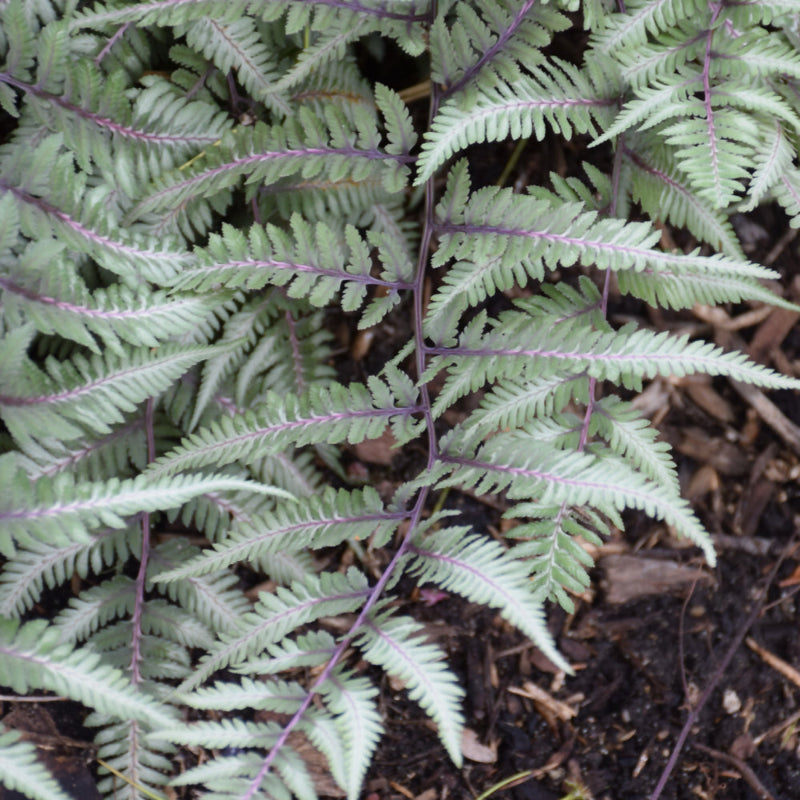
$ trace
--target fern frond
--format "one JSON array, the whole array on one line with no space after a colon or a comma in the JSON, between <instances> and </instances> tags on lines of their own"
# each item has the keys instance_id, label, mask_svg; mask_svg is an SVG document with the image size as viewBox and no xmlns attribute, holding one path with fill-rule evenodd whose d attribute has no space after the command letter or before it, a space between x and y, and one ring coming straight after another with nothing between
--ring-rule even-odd
<instances>
[{"instance_id":1,"label":"fern frond","mask_svg":"<svg viewBox=\"0 0 800 800\"><path fill-rule=\"evenodd\" d=\"M128 278L144 277L156 283L161 283L189 260L191 255L184 250L164 248L162 242L135 229L122 233L108 213L108 196L106 192L85 192L87 174L75 171L71 154L61 152L63 136L53 135L40 142L36 148L36 157L20 159L16 152L17 141L0 147L0 194L12 197L19 210L23 233L34 241L54 236L78 252L86 254L110 271Z\"/></svg>"},{"instance_id":2,"label":"fern frond","mask_svg":"<svg viewBox=\"0 0 800 800\"><path fill-rule=\"evenodd\" d=\"M417 409L413 407L396 407L388 394L388 387L377 379L371 379L368 388L355 383L346 388L336 383L326 387L312 386L308 393L300 397L268 395L258 409L220 420L186 439L184 444L154 463L149 472L155 475L197 468L212 464L223 465L238 460L245 463L282 450L291 445L298 446L323 441L334 443L345 441L352 443L380 436L390 421L404 422Z\"/></svg>"},{"instance_id":3,"label":"fern frond","mask_svg":"<svg viewBox=\"0 0 800 800\"><path fill-rule=\"evenodd\" d=\"M134 418L113 429L110 434L78 444L74 443L67 444L51 439L40 441L33 439L20 443L20 452L25 455L18 462L32 481L68 471L76 478L100 481L109 473L122 477L129 477L134 470L142 471L147 463L146 446L146 434L142 418Z\"/></svg>"},{"instance_id":4,"label":"fern frond","mask_svg":"<svg viewBox=\"0 0 800 800\"><path fill-rule=\"evenodd\" d=\"M23 473L5 469L6 485L14 488L0 502L0 552L8 556L13 555L15 541L26 547L38 539L60 546L89 542L89 529L103 525L119 529L126 525L125 517L144 511L155 511L177 507L196 495L208 491L247 490L291 498L288 493L252 482L222 475L198 475L163 477L154 481L149 474L122 481L116 478L103 482L73 482L67 474L53 480L41 479L31 486Z\"/></svg>"},{"instance_id":5,"label":"fern frond","mask_svg":"<svg viewBox=\"0 0 800 800\"><path fill-rule=\"evenodd\" d=\"M547 124L556 132L569 137L572 133L596 133L595 122L605 128L617 90L607 74L593 64L587 64L584 72L557 58L545 64L530 67L531 76L524 75L512 84L499 83L488 87L466 107L455 98L442 105L425 139L419 159L415 186L423 183L452 155L472 144L500 141L509 136L518 139L534 136L539 140L544 139Z\"/></svg>"},{"instance_id":6,"label":"fern frond","mask_svg":"<svg viewBox=\"0 0 800 800\"><path fill-rule=\"evenodd\" d=\"M446 590L457 593L474 602L498 608L501 615L525 634L554 664L571 673L571 667L558 652L546 625L540 601L531 591L527 570L521 562L509 558L497 542L471 533L469 527L446 527L414 542L411 552L415 557L410 568L420 583L429 582Z\"/></svg>"},{"instance_id":7,"label":"fern frond","mask_svg":"<svg viewBox=\"0 0 800 800\"><path fill-rule=\"evenodd\" d=\"M332 64L340 65L348 50L350 44L374 31L376 23L367 16L362 16L354 20L343 14L336 19L330 21L334 24L314 31L309 37L308 44L300 50L293 65L289 68L276 80L273 91L286 92L306 81L326 72Z\"/></svg>"},{"instance_id":8,"label":"fern frond","mask_svg":"<svg viewBox=\"0 0 800 800\"><path fill-rule=\"evenodd\" d=\"M783 173L773 189L774 197L790 218L790 225L794 228L800 227L800 170L794 165L790 165Z\"/></svg>"},{"instance_id":9,"label":"fern frond","mask_svg":"<svg viewBox=\"0 0 800 800\"><path fill-rule=\"evenodd\" d=\"M775 120L770 124L766 124L761 128L763 145L755 157L755 168L752 179L748 188L747 199L740 207L740 211L750 211L764 200L770 190L774 190L780 184L781 180L793 167L793 162L795 155L795 150L786 131L779 121Z\"/></svg>"},{"instance_id":10,"label":"fern frond","mask_svg":"<svg viewBox=\"0 0 800 800\"><path fill-rule=\"evenodd\" d=\"M773 293L752 277L746 263L733 263L722 257L699 258L691 254L684 259L673 261L672 265L663 269L623 270L617 273L619 290L650 303L660 303L669 308L688 308L697 303L714 305L729 302L757 301L788 309L794 309L795 305Z\"/></svg>"},{"instance_id":11,"label":"fern frond","mask_svg":"<svg viewBox=\"0 0 800 800\"><path fill-rule=\"evenodd\" d=\"M401 4L399 8L388 6L381 0L357 0L350 2L343 8L340 3L328 4L314 0L273 0L259 9L261 16L268 20L278 19L288 11L287 30L290 34L309 26L314 30L323 29L341 13L347 19L355 21L362 15L382 20L397 38L401 31L403 38L412 41L410 28L427 21L428 0L410 0ZM249 8L250 0L194 0L190 3L177 0L147 0L127 7L118 7L96 3L92 9L83 9L72 17L71 25L73 29L89 28L97 29L134 22L139 25L176 26L212 15L224 20L239 18ZM417 37L421 36L422 30L416 30Z\"/></svg>"},{"instance_id":12,"label":"fern frond","mask_svg":"<svg viewBox=\"0 0 800 800\"><path fill-rule=\"evenodd\" d=\"M77 354L69 361L59 362L52 358L46 361L46 374L35 371L32 366L23 373L16 375L3 375L7 386L15 386L17 394L0 394L0 415L14 436L24 440L27 431L36 431L39 436L65 440L74 439L84 435L84 428L104 434L111 433L111 425L123 422L123 414L135 411L137 405L149 397L158 395L196 363L217 353L216 347L197 347L189 348L166 344L155 350L127 348L122 357L110 354L104 358L97 356L89 358Z\"/></svg>"},{"instance_id":13,"label":"fern frond","mask_svg":"<svg viewBox=\"0 0 800 800\"><path fill-rule=\"evenodd\" d=\"M98 783L98 790L108 795L115 792L118 796L127 794L130 800L139 800L143 795L142 789L154 792L157 798L163 794L163 787L171 768L171 761L169 757L174 748L167 744L159 742L158 748L154 747L147 737L147 731L136 721L107 724L109 722L96 714L87 719L87 724L102 724L104 729L94 738L99 758L132 782L122 789L117 777L109 774L101 765L98 771L101 777Z\"/></svg>"},{"instance_id":14,"label":"fern frond","mask_svg":"<svg viewBox=\"0 0 800 800\"><path fill-rule=\"evenodd\" d=\"M528 516L535 518L536 522L524 523L512 529L508 535L516 539L526 539L523 543L515 545L509 552L510 556L523 562L530 573L529 590L535 597L555 601L569 613L574 613L575 605L568 593L581 594L591 584L588 571L595 563L581 545L580 538L598 547L602 542L595 532L579 519L575 511L565 504L558 506L544 506L534 503L522 504L507 512L507 517Z\"/></svg>"},{"instance_id":15,"label":"fern frond","mask_svg":"<svg viewBox=\"0 0 800 800\"><path fill-rule=\"evenodd\" d=\"M207 359L203 365L199 385L195 393L194 404L194 411L188 422L189 430L195 428L207 410L214 397L223 392L226 380L240 368L256 343L274 322L279 312L274 294L270 292L261 298L255 298L236 308L232 314L224 321L221 334L218 338L218 344L222 346L221 351Z\"/></svg>"},{"instance_id":16,"label":"fern frond","mask_svg":"<svg viewBox=\"0 0 800 800\"><path fill-rule=\"evenodd\" d=\"M411 699L417 701L436 724L440 738L454 763L461 764L461 736L464 724L460 706L464 691L442 662L444 654L436 645L425 641L424 628L410 617L393 615L385 612L372 616L358 632L355 643L361 650L366 660L379 666L405 683Z\"/></svg>"},{"instance_id":17,"label":"fern frond","mask_svg":"<svg viewBox=\"0 0 800 800\"><path fill-rule=\"evenodd\" d=\"M605 269L653 272L651 291L659 291L658 302L682 308L712 296L736 301L756 293L765 297L755 280L774 278L775 273L753 264L721 256L703 257L696 251L687 255L661 252L653 248L660 235L647 223L627 223L617 219L601 219L578 203L556 204L542 197L522 197L490 186L469 194L469 178L463 163L452 170L448 190L437 208L440 245L433 259L434 266L441 266L455 259L432 302L431 314L426 321L426 333L437 341L446 341L453 336L455 322L467 304L476 304L495 291L510 288L514 281L524 285L530 278L542 280L546 268L567 267L577 262ZM670 281L670 273L698 275L696 290L692 280Z\"/></svg>"},{"instance_id":18,"label":"fern frond","mask_svg":"<svg viewBox=\"0 0 800 800\"><path fill-rule=\"evenodd\" d=\"M355 610L362 605L369 593L365 577L352 568L346 575L335 573L323 573L318 576L308 576L303 583L297 582L290 588L278 587L273 594L262 593L253 611L245 616L238 631L220 633L219 642L207 652L191 676L181 684L180 690L185 691L202 683L217 670L243 661L261 651L267 646L281 641L292 631L321 617Z\"/></svg>"},{"instance_id":19,"label":"fern frond","mask_svg":"<svg viewBox=\"0 0 800 800\"><path fill-rule=\"evenodd\" d=\"M225 76L235 67L238 80L251 96L276 111L285 114L289 111L288 100L281 94L284 90L277 85L279 77L278 65L275 53L271 51L263 41L254 19L243 14L237 17L228 16L222 19L213 16L203 17L190 24L186 31L186 40L189 46L209 59Z\"/></svg>"},{"instance_id":20,"label":"fern frond","mask_svg":"<svg viewBox=\"0 0 800 800\"><path fill-rule=\"evenodd\" d=\"M172 600L178 603L204 624L208 630L215 632L235 629L239 624L241 617L249 610L250 606L245 596L237 586L237 578L229 572L223 572L188 578L178 584L171 584L159 588ZM147 580L152 581L162 572L176 569L180 561L188 561L195 553L194 549L173 540L159 545L151 555Z\"/></svg>"},{"instance_id":21,"label":"fern frond","mask_svg":"<svg viewBox=\"0 0 800 800\"><path fill-rule=\"evenodd\" d=\"M506 312L496 321L487 320L485 313L478 314L460 336L458 347L430 347L429 352L434 356L425 376L431 376L448 367L450 372L436 400L435 409L438 413L468 392L477 390L489 382L505 379L562 377L585 374L600 380L609 380L629 388L641 388L642 380L660 375L684 375L698 372L729 377L775 388L796 388L800 383L796 379L781 375L752 362L740 353L723 351L709 343L636 328L632 323L615 332L598 331L584 325L563 321L560 326L561 342L555 345L550 330L531 328L531 321L536 317L525 313ZM524 338L518 335L524 329Z\"/></svg>"},{"instance_id":22,"label":"fern frond","mask_svg":"<svg viewBox=\"0 0 800 800\"><path fill-rule=\"evenodd\" d=\"M135 600L135 582L126 576L118 575L82 592L78 598L71 598L69 606L61 611L52 623L59 631L63 642L74 644L88 640L93 633L110 622L131 615Z\"/></svg>"},{"instance_id":23,"label":"fern frond","mask_svg":"<svg viewBox=\"0 0 800 800\"><path fill-rule=\"evenodd\" d=\"M589 428L590 435L599 435L606 441L610 449L619 456L626 457L636 469L653 482L672 490L677 497L680 491L675 464L670 454L670 449L668 443L657 440L657 432L640 413L628 403L614 396L607 396L595 402Z\"/></svg>"},{"instance_id":24,"label":"fern frond","mask_svg":"<svg viewBox=\"0 0 800 800\"><path fill-rule=\"evenodd\" d=\"M156 580L160 582L170 582L189 576L198 576L226 567L238 562L256 559L264 554L279 551L298 551L312 545L316 547L334 546L350 538L360 539L372 536L371 547L381 547L386 543L406 513L385 511L377 492L371 489L338 492L329 488L319 496L309 498L301 504L278 506L273 513L266 512L255 526L251 524L238 525L229 536L195 559L186 563L178 570L160 574Z\"/></svg>"},{"instance_id":25,"label":"fern frond","mask_svg":"<svg viewBox=\"0 0 800 800\"><path fill-rule=\"evenodd\" d=\"M276 743L280 735L281 727L276 723L263 723L247 722L235 719L224 719L219 722L197 722L178 727L167 728L158 732L157 738L190 746L199 746L218 749L259 747L269 749ZM261 790L267 792L265 796L279 800L295 796L302 800L316 800L313 784L304 761L289 745L283 745L275 756L275 767L280 776L267 775L261 785ZM249 781L236 781L227 776L223 781L217 777L206 786L220 794L212 793L210 797L231 798L246 793Z\"/></svg>"},{"instance_id":26,"label":"fern frond","mask_svg":"<svg viewBox=\"0 0 800 800\"><path fill-rule=\"evenodd\" d=\"M99 355L101 348L94 336L99 337L103 345L119 356L124 356L121 340L133 346L153 347L193 330L209 316L220 299L193 295L168 295L164 292L136 290L118 284L90 291L68 263L61 261L48 242L38 242L28 246L17 262L19 273L0 278L0 287L3 291L3 312L12 319L31 320L42 333L59 335L77 342ZM41 269L45 264L49 267L46 272Z\"/></svg>"},{"instance_id":27,"label":"fern frond","mask_svg":"<svg viewBox=\"0 0 800 800\"><path fill-rule=\"evenodd\" d=\"M125 97L129 79L121 70L107 76L88 59L77 59L71 64L71 54L63 51L61 69L54 72L59 78L49 85L41 75L35 85L5 76L8 85L27 95L37 116L48 128L61 134L83 170L91 171L93 159L102 168L113 169L128 198L136 194L136 182L147 179L148 172L143 170L142 157L149 158L162 169L169 169L181 163L177 159L216 141L230 126L215 107L195 100L187 102L164 81L151 77L143 79L147 89L138 94L133 108ZM58 38L50 52L58 45L66 49L66 42ZM197 133L193 123L202 125L202 133ZM110 137L113 150L106 143Z\"/></svg>"},{"instance_id":28,"label":"fern frond","mask_svg":"<svg viewBox=\"0 0 800 800\"><path fill-rule=\"evenodd\" d=\"M325 306L341 285L345 287L342 298L345 311L355 311L363 304L368 286L381 287L386 290L382 297L371 302L371 307L380 306L380 311L372 310L371 318L381 319L399 300L398 291L410 288L413 266L407 262L391 262L385 266L403 270L402 274L384 270L379 277L373 277L369 246L353 226L345 228L344 240L326 225L318 223L313 227L295 213L290 220L291 233L273 225L252 227L247 237L231 226L223 226L222 236L212 235L207 249L198 252L198 266L182 272L175 282L175 288L183 290L207 291L221 287L258 289L267 284L286 287L291 298L307 297L314 306Z\"/></svg>"},{"instance_id":29,"label":"fern frond","mask_svg":"<svg viewBox=\"0 0 800 800\"><path fill-rule=\"evenodd\" d=\"M374 700L378 691L367 678L336 670L319 690L329 710L335 715L333 736L324 734L329 732L319 724L318 714L303 728L311 740L326 756L332 773L341 787L345 789L349 800L355 800L359 795L365 775L383 730L382 719Z\"/></svg>"},{"instance_id":30,"label":"fern frond","mask_svg":"<svg viewBox=\"0 0 800 800\"><path fill-rule=\"evenodd\" d=\"M748 178L754 153L758 151L758 127L753 119L733 108L723 107L707 113L701 104L687 102L684 112L687 118L667 126L661 132L666 142L677 148L676 154L681 169L689 178L699 195L722 209L741 195L744 182ZM749 87L729 85L719 91L731 94L724 98L725 105L737 106L741 103L762 113L766 119L781 118L800 129L800 121L775 94L761 91L754 93ZM712 96L711 109L717 104Z\"/></svg>"},{"instance_id":31,"label":"fern frond","mask_svg":"<svg viewBox=\"0 0 800 800\"><path fill-rule=\"evenodd\" d=\"M5 69L8 74L14 75L21 80L26 80L30 78L35 63L36 49L35 28L26 13L25 4L19 0L10 0L0 11L2 22L2 27L5 32L3 38L5 61ZM13 116L18 116L12 102L5 101L2 106Z\"/></svg>"},{"instance_id":32,"label":"fern frond","mask_svg":"<svg viewBox=\"0 0 800 800\"><path fill-rule=\"evenodd\" d=\"M609 15L600 31L595 37L594 47L609 56L621 50L634 49L646 43L648 34L655 35L670 29L682 20L695 20L698 29L708 22L709 16L707 4L701 0L632 0L626 3L626 14L617 13Z\"/></svg>"},{"instance_id":33,"label":"fern frond","mask_svg":"<svg viewBox=\"0 0 800 800\"><path fill-rule=\"evenodd\" d=\"M498 433L483 444L477 459L473 454L474 448L461 449L455 439L443 449L443 461L454 466L453 476L439 481L440 486L462 485L480 492L505 489L512 499L535 499L543 506L566 503L577 506L585 505L612 514L627 508L641 509L654 518L663 519L702 549L708 563L715 564L715 553L708 534L682 498L674 496L671 490L649 482L622 460L608 454L565 451L520 432L510 434ZM527 442L524 450L518 446L521 441Z\"/></svg>"},{"instance_id":34,"label":"fern frond","mask_svg":"<svg viewBox=\"0 0 800 800\"><path fill-rule=\"evenodd\" d=\"M463 689L420 623L396 611L407 581L428 582L500 613L566 670L545 624L542 605L553 600L569 612L589 584L592 552L628 510L644 511L693 541L713 564L710 538L679 493L675 465L650 424L620 399L656 376L720 375L770 388L799 389L800 383L703 342L616 323L612 304L619 293L660 308L687 308L696 303L768 303L798 311L764 285L778 273L747 261L730 223L730 211L776 199L800 225L798 0L723 3L683 0L609 0L264 0L145 0L135 3L0 0L0 108L8 125L0 151L0 558L0 677L18 692L37 685L80 701L97 727L102 791L110 795L166 794L176 745L197 746L203 758L172 785L201 787L207 800L315 800L309 739L351 800L356 800L381 733L380 674L401 679L438 729L451 758L460 762ZM444 522L450 512L428 509L434 493L452 486L507 496L520 523L500 539ZM472 186L465 160L446 170L456 152L508 138L521 140L501 178L515 187ZM392 490L377 466L365 488L353 489L347 448L391 432L400 457ZM74 578L84 586L45 623L17 624ZM665 222L719 252L666 252ZM319 548L352 549L358 566L322 565ZM369 78L384 52L401 68L384 87ZM5 737L14 783L32 751ZM366 358L347 350L355 327L377 335ZM585 133L607 146L573 175ZM264 582L255 605L241 587L241 570ZM482 185L493 181L481 153L470 151ZM402 532L394 557L368 558ZM555 170L543 186L541 165L552 154ZM430 95L431 119L412 102ZM22 787L37 797L41 772ZM525 137L549 142L524 152Z\"/></svg>"},{"instance_id":35,"label":"fern frond","mask_svg":"<svg viewBox=\"0 0 800 800\"><path fill-rule=\"evenodd\" d=\"M122 673L103 664L98 654L88 649L72 649L71 645L59 644L59 632L42 620L28 623L21 627L15 622L0 619L0 664L6 683L17 693L24 694L32 688L48 689L61 696L69 697L116 718L126 720L135 719L155 728L172 725L174 717L165 706L132 687Z\"/></svg>"},{"instance_id":36,"label":"fern frond","mask_svg":"<svg viewBox=\"0 0 800 800\"><path fill-rule=\"evenodd\" d=\"M201 785L207 790L218 785L221 788L225 786L230 787L232 782L238 778L244 780L249 776L257 774L263 762L263 755L257 752L249 751L244 751L231 755L221 755L189 768L181 774L171 778L170 786ZM218 797L225 796L220 794L214 795L206 791L204 797L214 796ZM284 794L275 797L288 796L283 788Z\"/></svg>"},{"instance_id":37,"label":"fern frond","mask_svg":"<svg viewBox=\"0 0 800 800\"><path fill-rule=\"evenodd\" d=\"M244 677L237 683L216 681L211 687L199 688L189 693L178 693L175 699L191 708L229 711L241 709L262 709L291 714L295 712L305 697L306 691L300 684L276 679L257 680Z\"/></svg>"},{"instance_id":38,"label":"fern frond","mask_svg":"<svg viewBox=\"0 0 800 800\"><path fill-rule=\"evenodd\" d=\"M569 24L567 19L553 7L537 4L531 0L519 3L490 0L478 10L467 3L455 4L455 19L449 23L440 15L434 22L431 32L431 78L442 85L446 94L453 94L471 84L490 85L493 79L513 85L521 76L520 64L528 68L544 61L541 50L549 44L553 32L564 30Z\"/></svg>"},{"instance_id":39,"label":"fern frond","mask_svg":"<svg viewBox=\"0 0 800 800\"><path fill-rule=\"evenodd\" d=\"M483 396L480 407L470 416L470 424L482 429L491 430L518 428L537 417L546 415L550 416L562 410L573 401L580 402L588 396L588 376L580 374L576 375L567 370L563 374L557 371L550 375L535 378L525 381L506 380L497 384Z\"/></svg>"},{"instance_id":40,"label":"fern frond","mask_svg":"<svg viewBox=\"0 0 800 800\"><path fill-rule=\"evenodd\" d=\"M255 656L232 668L234 672L241 674L263 675L276 674L298 668L319 666L327 662L334 653L336 644L332 636L324 630L314 630L298 635L295 639L287 638L279 643L268 643L265 648L266 653L263 657Z\"/></svg>"},{"instance_id":41,"label":"fern frond","mask_svg":"<svg viewBox=\"0 0 800 800\"><path fill-rule=\"evenodd\" d=\"M146 213L162 211L167 208L185 204L196 198L207 197L237 185L243 177L250 186L261 183L274 184L285 178L297 176L307 180L322 177L335 181L346 177L361 180L373 175L380 178L386 187L396 189L405 184L406 165L412 158L406 154L391 154L380 150L378 134L373 125L366 126L353 125L339 112L332 108L325 125L306 108L300 108L296 117L288 118L282 125L269 127L261 123L251 128L241 128L226 134L217 146L208 149L198 163L156 181L153 192L132 211L130 216L133 220Z\"/></svg>"},{"instance_id":42,"label":"fern frond","mask_svg":"<svg viewBox=\"0 0 800 800\"><path fill-rule=\"evenodd\" d=\"M629 135L623 152L631 170L631 194L651 219L667 221L679 228L685 227L699 239L708 242L715 249L735 260L744 261L744 256L739 241L727 216L716 208L711 208L696 196L686 179L672 162L672 151L662 145L654 135L633 137Z\"/></svg>"},{"instance_id":43,"label":"fern frond","mask_svg":"<svg viewBox=\"0 0 800 800\"><path fill-rule=\"evenodd\" d=\"M74 574L85 579L90 572L99 574L108 566L127 560L135 533L129 528L123 528L118 530L107 530L92 534L88 544L75 543L60 547L33 539L23 548L18 548L15 556L6 563L0 576L0 616L18 618L38 601L42 594L45 586L52 589L69 581Z\"/></svg>"}]
</instances>

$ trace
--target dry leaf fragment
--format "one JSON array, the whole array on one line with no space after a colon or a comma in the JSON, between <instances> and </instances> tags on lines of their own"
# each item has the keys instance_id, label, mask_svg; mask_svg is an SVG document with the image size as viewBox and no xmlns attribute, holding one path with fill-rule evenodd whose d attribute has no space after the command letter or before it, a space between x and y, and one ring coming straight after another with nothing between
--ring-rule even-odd
<instances>
[{"instance_id":1,"label":"dry leaf fragment","mask_svg":"<svg viewBox=\"0 0 800 800\"><path fill-rule=\"evenodd\" d=\"M545 690L532 682L526 681L521 688L515 687L510 687L509 692L532 700L545 708L555 716L563 721L566 721L576 716L577 710L566 703L556 699Z\"/></svg>"},{"instance_id":2,"label":"dry leaf fragment","mask_svg":"<svg viewBox=\"0 0 800 800\"><path fill-rule=\"evenodd\" d=\"M495 743L490 744L489 746L482 744L479 740L478 734L473 730L469 728L465 728L462 735L461 748L462 755L472 761L487 764L495 763L497 759L497 748Z\"/></svg>"}]
</instances>

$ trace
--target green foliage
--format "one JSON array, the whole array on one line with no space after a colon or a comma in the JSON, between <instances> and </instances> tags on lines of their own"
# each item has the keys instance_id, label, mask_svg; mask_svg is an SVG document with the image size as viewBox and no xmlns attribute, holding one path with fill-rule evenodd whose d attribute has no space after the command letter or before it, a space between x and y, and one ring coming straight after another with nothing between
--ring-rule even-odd
<instances>
[{"instance_id":1,"label":"green foliage","mask_svg":"<svg viewBox=\"0 0 800 800\"><path fill-rule=\"evenodd\" d=\"M798 9L794 0L723 4L684 0L629 0L619 12L607 2L372 0L208 0L86 4L8 0L0 10L0 394L0 676L15 693L44 688L89 708L100 758L132 782L124 791L132 800L172 783L206 798L315 798L298 733L320 751L348 798L358 797L383 729L376 675L398 679L436 727L450 758L461 763L463 692L444 655L406 605L409 579L495 610L569 673L544 620L548 601L572 611L594 564L584 544L598 545L629 509L663 520L715 563L710 537L679 492L675 463L649 422L623 396L655 378L704 373L773 388L800 389L800 383L698 339L616 324L608 309L611 290L657 308L758 301L795 308L763 284L777 274L747 260L728 217L773 200L800 226ZM472 154L473 145L558 139L597 145L597 161L526 189L501 187ZM431 508L448 488L504 496L515 524L499 539ZM64 800L30 745L7 733L0 735L0 782L38 800ZM340 462L342 447L390 436L404 453L402 476L390 473L381 486L356 486ZM347 361L332 322L386 340L362 362ZM548 55L580 8L589 40L572 62ZM405 64L395 89L377 82L360 66L388 52ZM685 229L704 246L678 253L662 249L659 222ZM71 582L80 591L46 621L33 618L44 592L57 604ZM184 746L203 748L199 764L178 775L171 755ZM429 120L400 92L429 80ZM270 579L253 603L239 577L254 573ZM101 792L119 796L117 780L99 770Z\"/></svg>"}]
</instances>

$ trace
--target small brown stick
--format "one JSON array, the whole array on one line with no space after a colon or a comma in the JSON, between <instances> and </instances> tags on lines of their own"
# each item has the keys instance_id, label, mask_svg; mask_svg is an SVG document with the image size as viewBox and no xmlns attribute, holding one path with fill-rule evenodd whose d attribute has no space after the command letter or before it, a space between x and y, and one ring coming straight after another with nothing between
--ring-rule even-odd
<instances>
[{"instance_id":1,"label":"small brown stick","mask_svg":"<svg viewBox=\"0 0 800 800\"><path fill-rule=\"evenodd\" d=\"M755 652L771 667L780 673L789 681L800 687L800 672L785 661L759 645L752 637L748 637L745 642L749 648Z\"/></svg>"},{"instance_id":2,"label":"small brown stick","mask_svg":"<svg viewBox=\"0 0 800 800\"><path fill-rule=\"evenodd\" d=\"M773 566L759 594L758 599L731 643L695 705L691 707L668 761L649 800L658 800L665 788L693 726L697 723L700 713L724 675L730 663L764 606L769 588L772 584L783 561L795 544L794 535L787 544Z\"/></svg>"},{"instance_id":3,"label":"small brown stick","mask_svg":"<svg viewBox=\"0 0 800 800\"><path fill-rule=\"evenodd\" d=\"M760 800L775 800L775 798L763 785L750 767L742 760L729 754L714 749L701 744L694 744L695 749L699 750L736 769L744 780L754 791Z\"/></svg>"},{"instance_id":4,"label":"small brown stick","mask_svg":"<svg viewBox=\"0 0 800 800\"><path fill-rule=\"evenodd\" d=\"M753 739L753 743L757 747L764 741L780 734L786 729L800 721L800 711L795 712L787 718L768 729L758 736Z\"/></svg>"},{"instance_id":5,"label":"small brown stick","mask_svg":"<svg viewBox=\"0 0 800 800\"><path fill-rule=\"evenodd\" d=\"M731 384L744 400L751 405L756 412L796 453L800 454L800 429L783 414L772 401L767 398L761 391L751 385L731 380Z\"/></svg>"},{"instance_id":6,"label":"small brown stick","mask_svg":"<svg viewBox=\"0 0 800 800\"><path fill-rule=\"evenodd\" d=\"M788 245L798 235L798 228L789 228L780 238L766 256L763 263L768 266L772 265L777 259Z\"/></svg>"},{"instance_id":7,"label":"small brown stick","mask_svg":"<svg viewBox=\"0 0 800 800\"><path fill-rule=\"evenodd\" d=\"M685 624L685 617L688 606L697 584L697 578L693 582L689 592L682 605L679 621L678 642L678 650L680 665L680 673L684 697L689 697L689 692L685 666L684 630Z\"/></svg>"},{"instance_id":8,"label":"small brown stick","mask_svg":"<svg viewBox=\"0 0 800 800\"><path fill-rule=\"evenodd\" d=\"M408 103L425 98L430 96L431 92L431 80L426 80L406 88L398 92L399 95L403 102Z\"/></svg>"}]
</instances>

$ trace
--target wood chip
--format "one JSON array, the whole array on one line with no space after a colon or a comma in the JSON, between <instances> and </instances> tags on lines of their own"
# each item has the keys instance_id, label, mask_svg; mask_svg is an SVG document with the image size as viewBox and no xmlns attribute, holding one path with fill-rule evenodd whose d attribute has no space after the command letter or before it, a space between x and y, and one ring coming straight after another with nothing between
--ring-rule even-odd
<instances>
[{"instance_id":1,"label":"wood chip","mask_svg":"<svg viewBox=\"0 0 800 800\"><path fill-rule=\"evenodd\" d=\"M730 424L736 419L733 409L727 401L713 388L710 376L700 375L681 379L679 384L686 392L692 401L700 408L708 414L724 424Z\"/></svg>"},{"instance_id":2,"label":"wood chip","mask_svg":"<svg viewBox=\"0 0 800 800\"><path fill-rule=\"evenodd\" d=\"M799 313L789 310L775 307L772 312L757 330L747 350L748 355L754 360L760 363L767 363L771 360L770 355L774 350L778 349L785 338L794 327L800 317Z\"/></svg>"},{"instance_id":3,"label":"wood chip","mask_svg":"<svg viewBox=\"0 0 800 800\"><path fill-rule=\"evenodd\" d=\"M685 496L690 502L694 502L710 493L719 491L721 483L717 472L710 464L703 464L692 476L686 489Z\"/></svg>"},{"instance_id":4,"label":"wood chip","mask_svg":"<svg viewBox=\"0 0 800 800\"><path fill-rule=\"evenodd\" d=\"M737 476L747 474L749 467L739 447L721 437L713 437L701 428L694 426L687 426L678 430L667 430L665 433L670 443L678 452L695 460L700 464L709 464L720 474L730 476Z\"/></svg>"},{"instance_id":5,"label":"wood chip","mask_svg":"<svg viewBox=\"0 0 800 800\"><path fill-rule=\"evenodd\" d=\"M658 594L681 589L687 585L696 582L707 582L711 580L710 575L701 569L690 567L671 560L648 558L637 556L620 555L606 557L600 562L604 572L603 586L606 592L606 601L611 604L620 604L649 595Z\"/></svg>"},{"instance_id":6,"label":"wood chip","mask_svg":"<svg viewBox=\"0 0 800 800\"><path fill-rule=\"evenodd\" d=\"M731 380L731 385L753 408L768 426L774 430L794 452L800 455L800 428L790 421L766 395L754 386Z\"/></svg>"}]
</instances>

